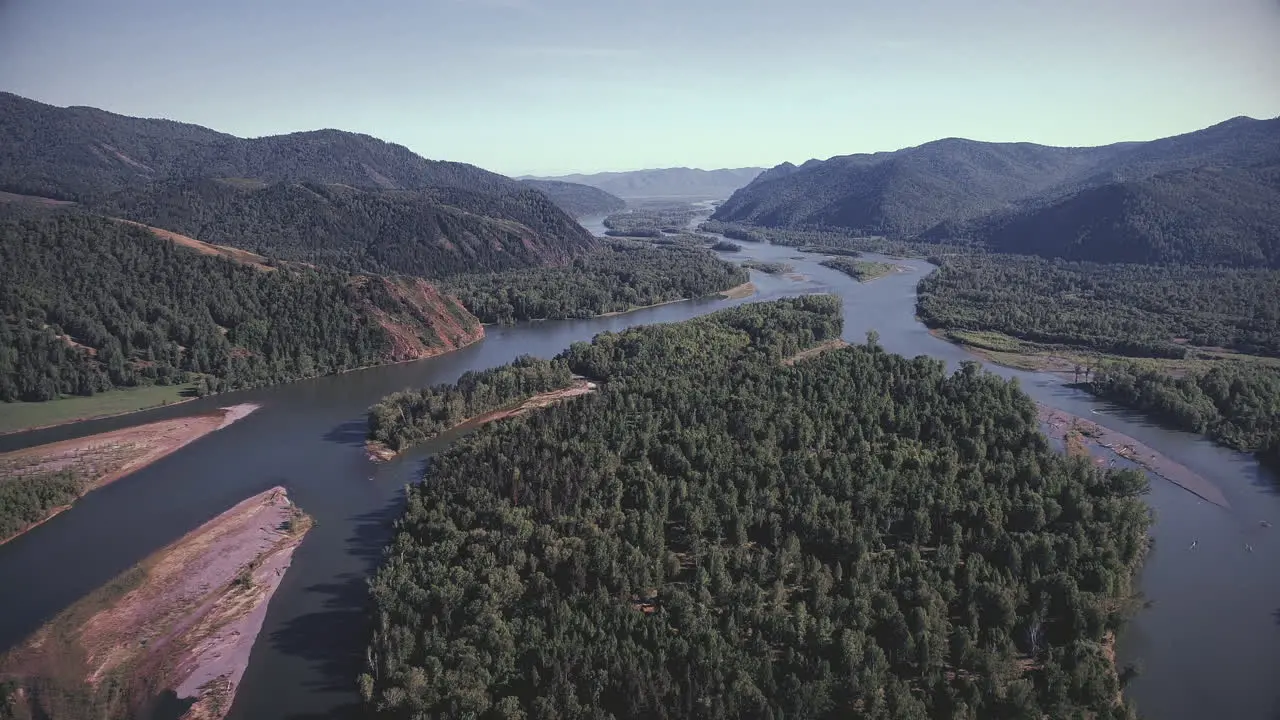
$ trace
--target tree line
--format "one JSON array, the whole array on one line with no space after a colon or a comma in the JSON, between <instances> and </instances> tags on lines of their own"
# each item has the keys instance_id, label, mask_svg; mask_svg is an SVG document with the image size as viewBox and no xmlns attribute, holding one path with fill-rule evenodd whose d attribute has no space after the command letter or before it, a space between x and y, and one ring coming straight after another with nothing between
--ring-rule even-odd
<instances>
[{"instance_id":1,"label":"tree line","mask_svg":"<svg viewBox=\"0 0 1280 720\"><path fill-rule=\"evenodd\" d=\"M1143 368L1131 363L1111 363L1098 368L1086 386L1094 394L1153 417L1157 420L1181 429L1206 435L1224 445L1242 451L1257 451L1262 459L1278 469L1276 449L1280 447L1280 369L1258 364L1216 363L1211 369L1176 378L1156 370Z\"/></svg>"},{"instance_id":2,"label":"tree line","mask_svg":"<svg viewBox=\"0 0 1280 720\"><path fill-rule=\"evenodd\" d=\"M564 360L546 360L524 355L507 365L482 371L469 371L463 374L456 383L438 385L418 390L406 390L388 395L370 409L368 416L368 439L382 444L397 452L410 446L430 439L467 419L515 404L540 393L567 387L572 381L572 373Z\"/></svg>"},{"instance_id":3,"label":"tree line","mask_svg":"<svg viewBox=\"0 0 1280 720\"><path fill-rule=\"evenodd\" d=\"M586 318L676 300L710 295L747 282L750 274L737 265L721 260L708 250L675 245L656 247L648 243L613 240L599 249L562 266L530 268L499 273L467 275L451 278L445 285L470 311L486 323L507 323L536 319Z\"/></svg>"},{"instance_id":4,"label":"tree line","mask_svg":"<svg viewBox=\"0 0 1280 720\"><path fill-rule=\"evenodd\" d=\"M1280 356L1280 270L1082 263L1003 255L969 255L949 258L940 269L918 283L917 313L929 327L1000 332L1026 341L1063 345L1135 357L1185 357L1186 345L1228 348L1242 353Z\"/></svg>"},{"instance_id":5,"label":"tree line","mask_svg":"<svg viewBox=\"0 0 1280 720\"><path fill-rule=\"evenodd\" d=\"M1034 403L1016 386L967 364L950 376L936 359L893 356L870 342L785 367L780 359L841 332L838 298L813 296L737 307L684 323L642 327L576 344L560 356L572 372L607 381L602 391L480 430L433 459L423 482L410 487L406 509L371 586L377 619L359 689L368 703L386 717L584 718L588 717L933 718L1136 717L1118 701L1118 680L1105 646L1120 624L1132 573L1143 555L1149 515L1141 499L1147 480L1134 471L1108 471L1054 452L1039 429Z\"/></svg>"}]
</instances>

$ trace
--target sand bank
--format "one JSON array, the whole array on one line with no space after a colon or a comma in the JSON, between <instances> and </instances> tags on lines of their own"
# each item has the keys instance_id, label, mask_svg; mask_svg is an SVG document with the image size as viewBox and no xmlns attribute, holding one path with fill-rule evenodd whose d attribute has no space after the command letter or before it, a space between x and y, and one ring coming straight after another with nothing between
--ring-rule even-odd
<instances>
[{"instance_id":1,"label":"sand bank","mask_svg":"<svg viewBox=\"0 0 1280 720\"><path fill-rule=\"evenodd\" d=\"M7 700L32 717L87 717L91 707L95 717L124 718L143 716L162 698L175 696L189 706L182 718L222 718L227 713L265 615L267 604L290 564L292 553L310 527L310 520L292 504L283 488L277 487L243 501L157 553L67 609L0 660L0 678L16 681L17 687Z\"/></svg>"},{"instance_id":2,"label":"sand bank","mask_svg":"<svg viewBox=\"0 0 1280 720\"><path fill-rule=\"evenodd\" d=\"M67 499L72 501L91 491L124 477L210 433L226 427L250 414L260 406L253 404L241 404L227 407L205 414L155 422L74 439L52 443L0 454L0 482L36 482L40 479L70 473L77 492ZM44 522L69 507L69 502L51 509L41 517L28 518L17 531L0 540L2 544Z\"/></svg>"},{"instance_id":3,"label":"sand bank","mask_svg":"<svg viewBox=\"0 0 1280 720\"><path fill-rule=\"evenodd\" d=\"M1107 449L1122 457L1135 463L1204 499L1224 508L1230 508L1229 502L1217 486L1198 474L1131 437L1084 419L1038 403L1040 421L1048 424L1050 436L1067 442L1068 451L1078 455L1081 447L1091 445Z\"/></svg>"}]
</instances>

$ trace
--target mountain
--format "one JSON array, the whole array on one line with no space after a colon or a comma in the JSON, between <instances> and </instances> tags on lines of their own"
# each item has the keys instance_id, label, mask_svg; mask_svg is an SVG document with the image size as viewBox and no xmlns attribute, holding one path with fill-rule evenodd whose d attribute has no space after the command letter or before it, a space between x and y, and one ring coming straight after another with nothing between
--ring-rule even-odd
<instances>
[{"instance_id":1,"label":"mountain","mask_svg":"<svg viewBox=\"0 0 1280 720\"><path fill-rule=\"evenodd\" d=\"M0 189L25 194L79 200L140 184L170 178L213 177L251 178L267 182L305 181L391 189L433 187L455 187L480 192L507 192L521 187L513 180L468 164L426 160L406 148L365 135L334 130L320 130L246 140L195 125L166 120L134 118L86 107L55 107L7 93L0 93Z\"/></svg>"},{"instance_id":2,"label":"mountain","mask_svg":"<svg viewBox=\"0 0 1280 720\"><path fill-rule=\"evenodd\" d=\"M208 242L237 247L272 257L353 271L402 274L431 278L563 263L596 246L595 237L554 208L540 191L522 186L503 194L484 194L458 188L440 187L409 190L373 190L333 184L194 179L161 181L117 192L87 204L93 211L171 230Z\"/></svg>"},{"instance_id":3,"label":"mountain","mask_svg":"<svg viewBox=\"0 0 1280 720\"><path fill-rule=\"evenodd\" d=\"M521 182L547 195L554 203L571 216L579 218L583 217L602 216L623 210L626 206L625 201L599 188L577 183L549 180L526 179Z\"/></svg>"},{"instance_id":4,"label":"mountain","mask_svg":"<svg viewBox=\"0 0 1280 720\"><path fill-rule=\"evenodd\" d=\"M624 199L660 198L703 199L718 199L730 196L733 192L746 185L761 172L762 168L747 168L708 170L685 168L660 169L568 175L556 177L527 179L560 181L592 186Z\"/></svg>"},{"instance_id":5,"label":"mountain","mask_svg":"<svg viewBox=\"0 0 1280 720\"><path fill-rule=\"evenodd\" d=\"M1280 120L1237 118L1200 131L1143 143L1124 143L1092 148L1058 148L1025 143L991 143L951 138L893 152L842 156L797 166L786 164L762 173L758 179L737 192L718 208L712 219L777 227L830 227L895 236L906 236L991 215L1050 205L1084 190L1117 182L1137 181L1163 173L1209 166L1242 167L1280 159Z\"/></svg>"},{"instance_id":6,"label":"mountain","mask_svg":"<svg viewBox=\"0 0 1280 720\"><path fill-rule=\"evenodd\" d=\"M345 269L411 273L428 277L561 262L596 244L593 237L543 193L515 180L467 164L426 160L403 147L363 135L328 129L247 140L193 125L164 120L133 118L85 107L60 108L0 92L0 191L79 201L99 210L209 241L311 262L330 262Z\"/></svg>"},{"instance_id":7,"label":"mountain","mask_svg":"<svg viewBox=\"0 0 1280 720\"><path fill-rule=\"evenodd\" d=\"M458 303L421 279L356 275L289 264L273 266L264 258L72 209L41 210L6 201L0 204L0 401L52 399L61 395L87 395L117 387L178 383L197 377L205 390L233 389L337 372L380 363L429 357L478 340L484 333L477 320Z\"/></svg>"},{"instance_id":8,"label":"mountain","mask_svg":"<svg viewBox=\"0 0 1280 720\"><path fill-rule=\"evenodd\" d=\"M961 239L996 251L1105 262L1206 264L1242 267L1280 267L1280 165L1260 168L1205 167L1167 172L1140 179L1108 183L1083 189L1053 202L1025 210L995 214L966 224L943 224L924 233L922 239L948 243Z\"/></svg>"}]
</instances>

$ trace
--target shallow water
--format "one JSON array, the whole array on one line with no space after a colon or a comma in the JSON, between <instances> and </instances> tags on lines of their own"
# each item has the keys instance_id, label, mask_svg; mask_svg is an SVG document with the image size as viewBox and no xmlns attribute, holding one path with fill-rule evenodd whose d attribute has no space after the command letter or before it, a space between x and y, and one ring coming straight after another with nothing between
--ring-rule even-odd
<instances>
[{"instance_id":1,"label":"shallow water","mask_svg":"<svg viewBox=\"0 0 1280 720\"><path fill-rule=\"evenodd\" d=\"M803 279L751 273L760 292L747 300L701 300L661 306L614 317L490 327L483 342L439 358L210 398L148 412L0 438L0 451L243 402L262 404L253 415L80 500L72 509L0 549L0 646L12 646L61 609L157 549L248 496L280 483L316 521L274 598L232 711L232 718L334 718L354 716L358 706L353 680L361 669L368 626L366 578L376 566L401 502L403 485L420 477L425 458L453 439L448 435L382 466L368 462L363 451L366 408L391 390L454 381L462 372L504 364L524 352L548 357L597 333L650 323L679 321L736 304L813 292L836 292L844 299L845 339L860 343L874 329L883 348L909 356L930 355L953 365L975 357L929 333L914 317L915 285L933 267L922 260L895 261L912 269L863 284L818 264L822 257L785 247L744 243L729 259L780 260L792 264ZM1140 661L1144 672L1127 691L1146 717L1173 720L1217 717L1264 720L1280 718L1280 690L1271 683L1280 668L1280 577L1269 564L1280 550L1275 532L1258 524L1265 519L1280 527L1278 483L1249 458L1187 434L1163 430L1070 388L1053 376L989 366L995 373L1016 379L1037 400L1134 437L1218 483L1235 509L1226 511L1156 477L1148 500L1156 513L1155 544L1141 576L1141 589L1154 604L1139 615L1120 640L1121 661ZM599 221L583 224L599 233Z\"/></svg>"}]
</instances>

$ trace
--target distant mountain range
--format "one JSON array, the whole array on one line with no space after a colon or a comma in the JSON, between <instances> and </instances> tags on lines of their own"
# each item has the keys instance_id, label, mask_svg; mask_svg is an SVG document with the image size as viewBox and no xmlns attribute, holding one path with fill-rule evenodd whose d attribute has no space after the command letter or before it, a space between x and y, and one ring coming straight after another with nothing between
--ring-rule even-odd
<instances>
[{"instance_id":1,"label":"distant mountain range","mask_svg":"<svg viewBox=\"0 0 1280 720\"><path fill-rule=\"evenodd\" d=\"M761 172L763 168L745 168L708 170L685 168L658 169L588 174L578 174L541 178L526 176L521 179L558 181L591 186L623 199L681 199L702 200L727 198L735 191L749 183Z\"/></svg>"},{"instance_id":2,"label":"distant mountain range","mask_svg":"<svg viewBox=\"0 0 1280 720\"><path fill-rule=\"evenodd\" d=\"M941 242L967 242L1003 251L1092 260L1148 262L1189 262L1276 266L1280 261L1280 184L1280 120L1236 118L1193 133L1141 143L1124 143L1092 148L1058 148L1025 143L991 143L951 138L893 152L842 156L797 166L787 163L766 171L720 206L713 219L782 228L823 227Z\"/></svg>"},{"instance_id":3,"label":"distant mountain range","mask_svg":"<svg viewBox=\"0 0 1280 720\"><path fill-rule=\"evenodd\" d=\"M626 208L626 202L618 197L598 188L583 184L553 180L523 179L522 182L544 193L564 211L577 218L606 215Z\"/></svg>"}]
</instances>

